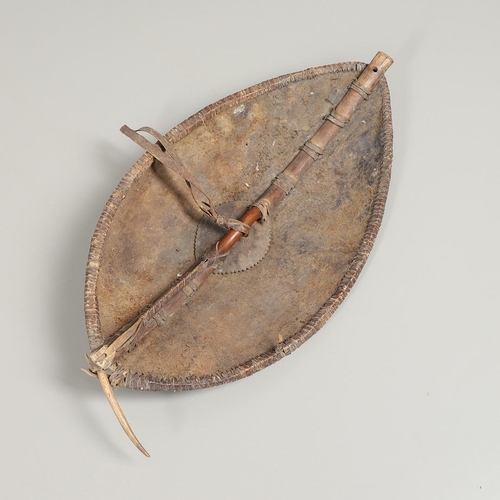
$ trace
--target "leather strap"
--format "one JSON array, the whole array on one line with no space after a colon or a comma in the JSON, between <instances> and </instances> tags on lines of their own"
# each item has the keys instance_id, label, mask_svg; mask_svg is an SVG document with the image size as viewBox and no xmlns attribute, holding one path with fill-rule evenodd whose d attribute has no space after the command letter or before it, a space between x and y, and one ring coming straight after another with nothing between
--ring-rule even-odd
<instances>
[{"instance_id":1,"label":"leather strap","mask_svg":"<svg viewBox=\"0 0 500 500\"><path fill-rule=\"evenodd\" d=\"M356 80L356 81L352 82L349 88L355 91L359 94L366 100L368 99L371 93L370 90L369 90Z\"/></svg>"},{"instance_id":2,"label":"leather strap","mask_svg":"<svg viewBox=\"0 0 500 500\"><path fill-rule=\"evenodd\" d=\"M192 195L195 202L202 212L219 225L242 233L246 236L249 232L250 226L236 219L223 216L218 213L211 199L202 188L198 180L189 173L182 161L172 146L164 136L155 130L149 127L144 127L134 130L125 125L119 130L123 133L165 166L172 170L184 179L190 189ZM155 144L151 142L137 132L144 132L154 137L159 142Z\"/></svg>"}]
</instances>

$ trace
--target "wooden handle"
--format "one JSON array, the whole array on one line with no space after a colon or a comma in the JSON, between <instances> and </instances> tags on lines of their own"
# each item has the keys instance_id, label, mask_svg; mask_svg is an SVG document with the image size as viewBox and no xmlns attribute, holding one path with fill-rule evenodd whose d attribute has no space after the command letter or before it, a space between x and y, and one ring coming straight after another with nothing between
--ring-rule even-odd
<instances>
[{"instance_id":1,"label":"wooden handle","mask_svg":"<svg viewBox=\"0 0 500 500\"><path fill-rule=\"evenodd\" d=\"M241 217L241 222L250 226L262 217L268 215L263 212L275 207L289 192L320 156L326 147L351 118L359 104L367 98L393 62L392 58L379 51L356 80L352 83L347 92L335 109L331 113L310 140L305 143L301 150L283 171L259 200ZM92 352L89 357L89 362L92 372L108 369L123 353L134 348L137 343L159 324L163 324L170 315L188 300L201 283L211 275L214 269L213 264L225 256L244 234L232 228L211 250L210 257L205 259L188 272L171 288L158 299L153 306L141 315L124 331L120 331L108 338L104 345Z\"/></svg>"}]
</instances>

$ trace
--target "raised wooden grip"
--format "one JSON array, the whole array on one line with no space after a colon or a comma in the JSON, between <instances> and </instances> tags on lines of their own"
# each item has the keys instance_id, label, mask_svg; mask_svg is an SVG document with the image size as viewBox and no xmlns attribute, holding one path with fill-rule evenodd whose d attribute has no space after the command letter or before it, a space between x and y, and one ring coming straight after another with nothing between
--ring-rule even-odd
<instances>
[{"instance_id":1,"label":"raised wooden grip","mask_svg":"<svg viewBox=\"0 0 500 500\"><path fill-rule=\"evenodd\" d=\"M325 120L310 140L306 142L282 173L278 175L264 195L242 216L241 221L249 227L262 217L266 217L268 211L274 208L294 187L299 180L322 154L325 148L350 119L361 102L367 99L393 61L390 57L379 51L373 59L353 82L338 105ZM179 307L187 301L192 294L214 270L213 262L209 262L208 258L204 258L199 264L189 271L171 288L164 293L146 312L142 313L127 330L118 332L109 338L101 348L94 350L89 357L90 371L106 370L125 352L131 349L154 328L165 321ZM230 229L212 249L211 254L216 261L224 257L243 235L240 230ZM165 157L157 145L146 144L144 148L163 162L169 163L171 159ZM123 130L135 140L137 135L129 134L129 128ZM190 178L181 173L179 174L187 180ZM169 147L165 142L165 150ZM139 142L144 140L139 136Z\"/></svg>"}]
</instances>

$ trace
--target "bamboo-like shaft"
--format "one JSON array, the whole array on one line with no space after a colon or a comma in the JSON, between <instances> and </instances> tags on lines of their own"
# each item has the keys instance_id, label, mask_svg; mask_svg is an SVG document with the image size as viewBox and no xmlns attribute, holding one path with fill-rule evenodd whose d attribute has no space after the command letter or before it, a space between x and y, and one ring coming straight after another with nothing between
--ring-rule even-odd
<instances>
[{"instance_id":1,"label":"bamboo-like shaft","mask_svg":"<svg viewBox=\"0 0 500 500\"><path fill-rule=\"evenodd\" d=\"M131 349L152 330L173 314L212 273L215 267L213 264L219 261L239 240L243 236L242 232L231 229L211 250L208 257L184 275L177 284L160 297L152 307L138 318L125 332L114 335L101 347L90 354L91 368L106 370L123 354ZM330 116L333 120L327 119L278 177L283 176L291 189L309 169L341 129L350 119L361 102L368 97L393 62L392 58L379 51L373 59L354 82ZM266 211L273 209L288 192L279 182L273 183L261 198L242 216L241 221L250 226L264 215L260 207L266 207Z\"/></svg>"}]
</instances>

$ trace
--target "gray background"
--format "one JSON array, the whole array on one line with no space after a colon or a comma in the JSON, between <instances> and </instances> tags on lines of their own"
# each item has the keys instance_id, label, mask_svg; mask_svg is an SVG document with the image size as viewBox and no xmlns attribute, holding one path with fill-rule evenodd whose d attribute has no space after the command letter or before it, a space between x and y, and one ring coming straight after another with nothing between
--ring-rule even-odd
<instances>
[{"instance_id":1,"label":"gray background","mask_svg":"<svg viewBox=\"0 0 500 500\"><path fill-rule=\"evenodd\" d=\"M497 1L269 1L57 1L1 2L0 11L1 285L1 488L4 498L37 499L55 498L290 499L500 499L500 415L498 214L499 46ZM247 380L214 389L180 394L117 392L124 411L153 458L145 460L124 437L97 383L79 372L88 349L83 314L83 279L90 237L108 196L139 155L137 147L118 132L120 125L150 125L163 132L209 103L265 79L308 67L350 60L369 61L378 49L387 52L397 61L387 74L392 94L395 133L393 179L383 226L374 250L354 290L325 328L293 355Z\"/></svg>"}]
</instances>

